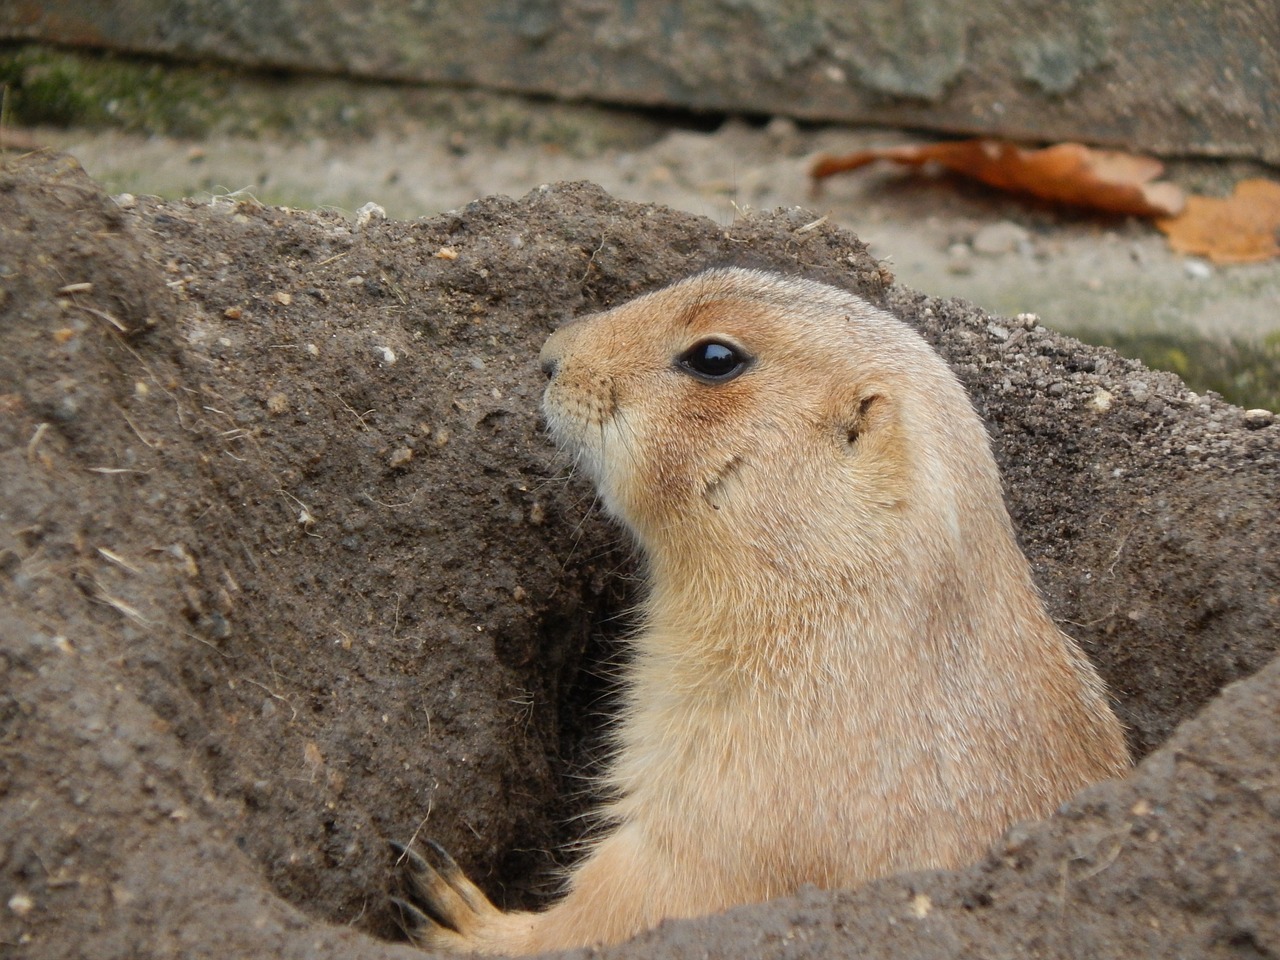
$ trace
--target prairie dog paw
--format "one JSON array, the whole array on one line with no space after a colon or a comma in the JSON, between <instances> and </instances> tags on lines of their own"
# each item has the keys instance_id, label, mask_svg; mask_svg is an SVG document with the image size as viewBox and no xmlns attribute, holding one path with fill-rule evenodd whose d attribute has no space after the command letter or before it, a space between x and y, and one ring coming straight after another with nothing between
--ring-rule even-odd
<instances>
[{"instance_id":1,"label":"prairie dog paw","mask_svg":"<svg viewBox=\"0 0 1280 960\"><path fill-rule=\"evenodd\" d=\"M505 913L497 908L467 876L443 847L431 840L423 840L426 858L408 845L390 841L403 877L406 899L392 898L402 928L414 944L425 949L465 952L518 952L527 940L533 924L531 914Z\"/></svg>"}]
</instances>

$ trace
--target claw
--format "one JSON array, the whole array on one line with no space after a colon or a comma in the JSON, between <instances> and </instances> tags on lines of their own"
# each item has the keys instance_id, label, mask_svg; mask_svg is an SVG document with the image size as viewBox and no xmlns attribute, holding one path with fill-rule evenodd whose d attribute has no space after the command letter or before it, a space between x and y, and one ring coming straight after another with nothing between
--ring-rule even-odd
<instances>
[{"instance_id":1,"label":"claw","mask_svg":"<svg viewBox=\"0 0 1280 960\"><path fill-rule=\"evenodd\" d=\"M461 875L463 873L455 861L442 845L430 838L426 838L422 841L427 847L438 859L448 873Z\"/></svg>"},{"instance_id":2,"label":"claw","mask_svg":"<svg viewBox=\"0 0 1280 960\"><path fill-rule=\"evenodd\" d=\"M439 862L432 869L465 903L473 911L478 914L498 912L489 899L469 878L443 846L429 838L422 841Z\"/></svg>"},{"instance_id":3,"label":"claw","mask_svg":"<svg viewBox=\"0 0 1280 960\"><path fill-rule=\"evenodd\" d=\"M395 840L388 840L388 844L397 856L397 867L407 861L412 868L419 872L430 869L429 864L410 846Z\"/></svg>"},{"instance_id":4,"label":"claw","mask_svg":"<svg viewBox=\"0 0 1280 960\"><path fill-rule=\"evenodd\" d=\"M398 925L403 933L412 939L419 931L437 922L408 901L393 896L389 898L391 904L396 908Z\"/></svg>"}]
</instances>

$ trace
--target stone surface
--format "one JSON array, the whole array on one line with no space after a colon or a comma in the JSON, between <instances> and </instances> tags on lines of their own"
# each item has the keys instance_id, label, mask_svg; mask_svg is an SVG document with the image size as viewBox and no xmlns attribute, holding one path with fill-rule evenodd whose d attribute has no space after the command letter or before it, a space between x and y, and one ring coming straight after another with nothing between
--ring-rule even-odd
<instances>
[{"instance_id":1,"label":"stone surface","mask_svg":"<svg viewBox=\"0 0 1280 960\"><path fill-rule=\"evenodd\" d=\"M608 102L874 123L1052 141L1075 139L1157 152L1244 156L1280 162L1280 104L1274 87L1280 72L1280 23L1271 0L1169 5L1161 0L978 0L963 4L924 0L851 4L834 0L662 0L617 4L583 0L479 0L471 4L287 0L257 4L239 0L127 0L107 5L74 0L11 0L0 9L0 35L185 58L211 58L263 68L343 73L367 77L470 85Z\"/></svg>"}]
</instances>

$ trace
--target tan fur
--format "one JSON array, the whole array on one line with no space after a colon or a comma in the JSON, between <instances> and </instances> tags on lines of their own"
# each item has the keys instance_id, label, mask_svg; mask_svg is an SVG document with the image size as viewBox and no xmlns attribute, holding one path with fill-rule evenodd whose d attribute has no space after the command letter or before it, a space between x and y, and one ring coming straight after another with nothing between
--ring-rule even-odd
<instances>
[{"instance_id":1,"label":"tan fur","mask_svg":"<svg viewBox=\"0 0 1280 960\"><path fill-rule=\"evenodd\" d=\"M611 827L571 876L565 899L542 914L502 914L484 906L419 935L424 945L516 953L618 941L669 917L693 916L793 892L803 884L848 888L899 870L957 867L973 860L1014 821L1043 817L1085 785L1123 773L1129 763L1121 731L1092 666L1047 615L1013 535L985 431L958 382L937 355L903 323L846 292L811 282L740 270L712 271L556 331L543 350L544 363L555 370L543 404L553 434L595 481L606 509L633 532L647 561L648 586L609 778ZM676 364L686 349L710 338L736 343L755 358L747 372L724 384L701 383Z\"/></svg>"}]
</instances>

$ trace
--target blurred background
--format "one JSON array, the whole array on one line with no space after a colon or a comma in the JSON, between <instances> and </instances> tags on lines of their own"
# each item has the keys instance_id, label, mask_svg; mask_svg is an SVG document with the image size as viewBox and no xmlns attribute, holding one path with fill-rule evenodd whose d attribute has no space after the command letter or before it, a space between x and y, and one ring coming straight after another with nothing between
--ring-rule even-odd
<instances>
[{"instance_id":1,"label":"blurred background","mask_svg":"<svg viewBox=\"0 0 1280 960\"><path fill-rule=\"evenodd\" d=\"M1003 193L948 173L875 165L813 185L807 173L815 155L965 136L1000 137L1030 145L1076 142L1161 157L1169 179L1191 193L1221 198L1243 179L1280 177L1280 19L1272 0L1171 3L1160 0L664 0L373 0L122 0L110 3L8 0L0 6L0 150L54 148L71 152L110 192L198 198L251 195L263 203L354 212L371 201L395 218L430 216L488 194L520 195L544 182L591 179L623 199L661 203L729 224L755 210L802 206L855 232L907 286L935 295L962 297L999 314L1036 313L1049 326L1141 358L1244 406L1280 409L1280 259L1229 265L1174 253L1150 221L1075 210Z\"/></svg>"}]
</instances>

